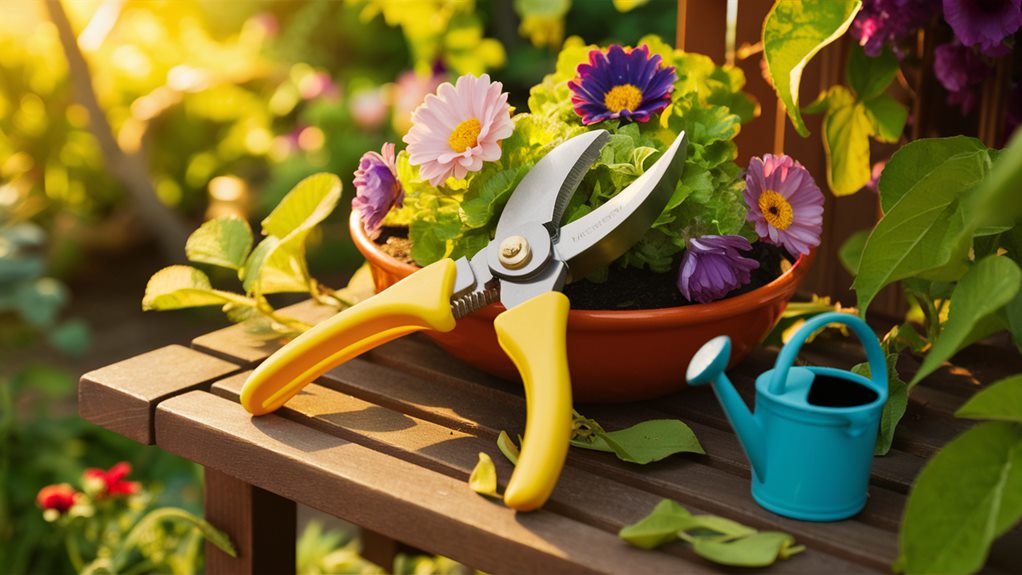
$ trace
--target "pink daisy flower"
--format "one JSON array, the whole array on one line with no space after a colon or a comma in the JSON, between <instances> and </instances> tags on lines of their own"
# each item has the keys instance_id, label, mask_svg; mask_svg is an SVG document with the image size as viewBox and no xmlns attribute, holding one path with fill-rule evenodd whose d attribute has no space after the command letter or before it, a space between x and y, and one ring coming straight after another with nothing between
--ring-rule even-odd
<instances>
[{"instance_id":1,"label":"pink daisy flower","mask_svg":"<svg viewBox=\"0 0 1022 575\"><path fill-rule=\"evenodd\" d=\"M792 255L807 254L811 247L819 245L824 201L822 193L810 174L801 164L786 155L776 156L767 153L762 159L752 157L746 175L746 186L744 196L748 209L747 220L754 223L756 231L762 240L772 244L782 246Z\"/></svg>"},{"instance_id":2,"label":"pink daisy flower","mask_svg":"<svg viewBox=\"0 0 1022 575\"><path fill-rule=\"evenodd\" d=\"M451 176L461 180L470 172L480 171L484 161L497 161L502 153L499 142L512 134L513 129L507 97L500 82L491 82L487 74L477 77L466 74L458 78L456 86L446 82L440 85L436 94L430 94L414 112L411 129L403 138L408 150L410 163L420 167L420 175L434 186L439 186Z\"/></svg>"}]
</instances>

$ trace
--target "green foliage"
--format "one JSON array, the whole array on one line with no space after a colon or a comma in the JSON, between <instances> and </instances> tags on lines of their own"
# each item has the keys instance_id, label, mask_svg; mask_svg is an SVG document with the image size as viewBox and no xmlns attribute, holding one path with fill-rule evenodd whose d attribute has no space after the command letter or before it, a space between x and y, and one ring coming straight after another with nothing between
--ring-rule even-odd
<instances>
[{"instance_id":1,"label":"green foliage","mask_svg":"<svg viewBox=\"0 0 1022 575\"><path fill-rule=\"evenodd\" d=\"M620 259L617 265L649 268L660 273L670 270L691 235L738 233L745 221L745 211L739 167L734 162L737 152L733 141L743 120L752 118L757 104L741 91L746 80L738 68L716 66L708 57L676 51L654 35L638 41L678 70L672 105L657 121L640 124L609 121L585 128L572 108L567 82L576 76L576 69L597 46L584 44L579 38L569 38L558 56L555 70L530 90L528 111L514 115L515 132L502 143L502 159L484 164L484 168L461 181L450 180L438 189L423 182L403 151L397 159L397 174L406 191L405 207L389 216L389 224L407 223L413 246L411 255L419 265L427 265L443 257L470 256L492 238L500 212L517 183L544 154L562 141L591 129L606 129L611 137L590 172L584 178L566 211L566 221L578 219L611 199L646 170L683 129L690 137L684 175L667 207L648 234Z\"/></svg>"},{"instance_id":2,"label":"green foliage","mask_svg":"<svg viewBox=\"0 0 1022 575\"><path fill-rule=\"evenodd\" d=\"M955 414L958 417L975 419L1009 421L1022 424L1022 375L1017 375L999 381L990 385L979 392L957 410Z\"/></svg>"},{"instance_id":3,"label":"green foliage","mask_svg":"<svg viewBox=\"0 0 1022 575\"><path fill-rule=\"evenodd\" d=\"M833 86L804 111L809 112L826 111L823 124L825 149L828 160L828 184L836 196L854 194L869 182L871 176L869 139L873 138L880 142L893 143L899 140L905 125L908 111L905 107L885 93L898 71L898 60L889 50L874 58L867 57L860 46L851 46L847 66L847 80L849 87Z\"/></svg>"},{"instance_id":4,"label":"green foliage","mask_svg":"<svg viewBox=\"0 0 1022 575\"><path fill-rule=\"evenodd\" d=\"M809 61L821 50L844 34L861 7L861 0L777 0L768 14L764 24L762 37L768 72L778 96L786 107L789 116L798 133L806 137L809 133L800 114L799 103L799 91L802 73Z\"/></svg>"},{"instance_id":5,"label":"green foliage","mask_svg":"<svg viewBox=\"0 0 1022 575\"><path fill-rule=\"evenodd\" d=\"M470 475L468 482L471 489L477 493L488 496L497 498L501 497L497 491L497 479L495 466L492 460L486 453L480 452L478 456L478 461Z\"/></svg>"},{"instance_id":6,"label":"green foliage","mask_svg":"<svg viewBox=\"0 0 1022 575\"><path fill-rule=\"evenodd\" d=\"M1005 422L986 422L969 429L947 445L930 460L916 479L906 504L901 533L901 557L898 565L907 573L932 573L965 574L977 571L983 566L992 541L1022 520L1022 424ZM1022 413L1014 413L1015 418L1022 418Z\"/></svg>"},{"instance_id":7,"label":"green foliage","mask_svg":"<svg viewBox=\"0 0 1022 575\"><path fill-rule=\"evenodd\" d=\"M607 432L596 421L583 417L576 413L573 421L574 431L571 442L573 446L615 454L620 460L633 463L646 464L660 460L677 453L705 453L694 433L686 424L678 420L649 420L624 429Z\"/></svg>"},{"instance_id":8,"label":"green foliage","mask_svg":"<svg viewBox=\"0 0 1022 575\"><path fill-rule=\"evenodd\" d=\"M626 526L620 530L619 537L633 545L645 549L650 549L679 538L691 544L694 552L705 559L723 565L746 567L766 567L781 559L786 559L802 551L804 547L796 545L793 537L785 533L770 531L761 532L723 517L711 515L694 515L676 502L666 499L658 503L650 514L633 524Z\"/></svg>"},{"instance_id":9,"label":"green foliage","mask_svg":"<svg viewBox=\"0 0 1022 575\"><path fill-rule=\"evenodd\" d=\"M148 282L142 304L143 310L168 310L220 304L230 320L247 323L252 330L274 336L304 331L309 325L278 313L266 299L266 294L290 291L307 292L320 303L342 309L367 296L364 284L370 280L365 273L356 275L349 290L333 291L310 277L306 260L306 241L314 229L331 214L340 199L341 181L333 174L317 174L303 179L262 222L262 229L266 236L253 250L251 232L247 222L231 216L208 221L189 237L185 251L191 261L235 270L245 295L213 288L208 277L199 269L182 265L171 266L158 271Z\"/></svg>"},{"instance_id":10,"label":"green foliage","mask_svg":"<svg viewBox=\"0 0 1022 575\"><path fill-rule=\"evenodd\" d=\"M298 539L296 556L297 562L296 571L298 575L382 575L388 572L362 558L359 553L359 542L353 529L344 530L338 529L325 529L321 521L311 520L305 527Z\"/></svg>"}]
</instances>

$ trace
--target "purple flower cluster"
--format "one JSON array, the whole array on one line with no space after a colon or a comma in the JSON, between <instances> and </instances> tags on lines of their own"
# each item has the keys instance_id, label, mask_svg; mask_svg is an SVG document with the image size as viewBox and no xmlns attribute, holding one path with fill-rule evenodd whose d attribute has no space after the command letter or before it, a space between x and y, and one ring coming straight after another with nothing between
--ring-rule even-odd
<instances>
[{"instance_id":1,"label":"purple flower cluster","mask_svg":"<svg viewBox=\"0 0 1022 575\"><path fill-rule=\"evenodd\" d=\"M1010 52L1010 47L1003 42L1006 38L1017 31L1022 24L1022 0L943 0L944 17L953 30L958 40L965 46L977 47L986 55L994 57L1003 56Z\"/></svg>"},{"instance_id":2,"label":"purple flower cluster","mask_svg":"<svg viewBox=\"0 0 1022 575\"><path fill-rule=\"evenodd\" d=\"M867 55L874 57L881 53L885 45L890 45L896 52L905 39L916 30L924 25L936 14L940 11L940 0L865 0L862 8L852 24L851 33L864 49Z\"/></svg>"},{"instance_id":3,"label":"purple flower cluster","mask_svg":"<svg viewBox=\"0 0 1022 575\"><path fill-rule=\"evenodd\" d=\"M381 153L367 151L360 160L358 168L355 172L353 183L356 189L356 196L352 201L352 208L359 210L365 230L370 237L374 239L379 236L379 231L385 217L392 207L402 205L404 194L401 184L397 177L394 148L394 144L386 143L382 146Z\"/></svg>"},{"instance_id":4,"label":"purple flower cluster","mask_svg":"<svg viewBox=\"0 0 1022 575\"><path fill-rule=\"evenodd\" d=\"M952 42L936 47L934 53L934 71L937 78L948 92L948 104L959 106L964 114L968 114L974 107L978 98L978 89L991 72L990 67L976 51L957 42Z\"/></svg>"},{"instance_id":5,"label":"purple flower cluster","mask_svg":"<svg viewBox=\"0 0 1022 575\"><path fill-rule=\"evenodd\" d=\"M731 291L748 283L751 278L751 271L759 267L759 261L743 256L741 252L747 252L752 249L750 242L742 236L729 236L707 235L688 240L680 269L677 286L683 296L691 302L707 303L720 299Z\"/></svg>"}]
</instances>

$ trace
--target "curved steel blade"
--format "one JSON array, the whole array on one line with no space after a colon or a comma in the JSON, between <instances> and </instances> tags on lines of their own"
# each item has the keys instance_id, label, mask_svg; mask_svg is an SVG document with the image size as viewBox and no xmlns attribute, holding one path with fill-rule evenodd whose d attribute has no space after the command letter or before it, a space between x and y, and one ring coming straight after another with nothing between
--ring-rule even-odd
<instances>
[{"instance_id":1,"label":"curved steel blade","mask_svg":"<svg viewBox=\"0 0 1022 575\"><path fill-rule=\"evenodd\" d=\"M645 234L667 204L681 176L687 153L687 137L683 131L657 161L631 184L600 207L581 218L564 226L561 230L555 248L557 255L568 264L571 279L579 279L620 257Z\"/></svg>"},{"instance_id":2,"label":"curved steel blade","mask_svg":"<svg viewBox=\"0 0 1022 575\"><path fill-rule=\"evenodd\" d=\"M572 138L557 146L542 158L525 176L511 195L499 219L496 231L498 242L526 222L559 223L572 196L587 171L599 157L602 148L609 137L605 130L595 130Z\"/></svg>"}]
</instances>

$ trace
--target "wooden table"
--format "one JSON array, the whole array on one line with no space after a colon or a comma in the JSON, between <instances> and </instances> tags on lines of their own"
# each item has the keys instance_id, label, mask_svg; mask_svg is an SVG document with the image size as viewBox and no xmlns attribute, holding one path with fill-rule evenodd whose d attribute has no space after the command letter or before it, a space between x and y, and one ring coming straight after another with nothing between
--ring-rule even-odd
<instances>
[{"instance_id":1,"label":"wooden table","mask_svg":"<svg viewBox=\"0 0 1022 575\"><path fill-rule=\"evenodd\" d=\"M655 551L636 550L617 538L617 530L647 514L661 498L672 498L695 512L722 515L757 528L785 530L808 550L772 568L783 573L887 572L897 555L897 528L909 486L927 458L969 424L950 415L983 382L988 383L1013 370L995 348L973 347L964 368L944 369L915 390L890 455L875 460L867 508L852 520L824 524L801 522L776 516L754 504L749 493L749 465L709 388L688 389L660 401L626 405L580 405L578 410L612 430L653 418L680 418L692 427L708 454L678 455L648 466L621 463L611 455L573 448L554 494L543 510L520 515L472 492L466 482L480 451L491 455L504 482L512 469L494 444L499 431L522 432L526 415L520 386L485 375L449 357L422 335L397 340L329 372L274 414L253 418L238 403L238 393L250 369L281 344L250 337L239 325L195 338L191 347L168 346L83 375L79 389L79 411L86 419L145 444L152 444L205 466L207 518L230 535L241 553L235 560L207 544L207 567L209 573L286 572L294 570L295 501L362 526L369 558L387 566L397 541L493 573L683 573L728 571L699 558L680 541ZM801 357L812 364L848 366L863 360L856 343L830 340L807 347ZM1022 572L1022 535L1017 528L995 544L987 569L993 572ZM762 348L729 375L750 403L753 377L772 365L776 353ZM304 302L287 311L308 321L324 319L326 310Z\"/></svg>"}]
</instances>

